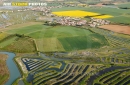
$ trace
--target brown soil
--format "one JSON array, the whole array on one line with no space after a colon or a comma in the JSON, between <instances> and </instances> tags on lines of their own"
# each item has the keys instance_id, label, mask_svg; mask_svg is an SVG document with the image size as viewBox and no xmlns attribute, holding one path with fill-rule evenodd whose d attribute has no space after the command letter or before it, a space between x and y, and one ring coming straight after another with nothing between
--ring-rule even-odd
<instances>
[{"instance_id":1,"label":"brown soil","mask_svg":"<svg viewBox=\"0 0 130 85\"><path fill-rule=\"evenodd\" d=\"M4 83L8 80L9 76L9 72L7 66L6 65L6 61L8 56L4 54L0 54L0 85L4 85Z\"/></svg>"},{"instance_id":2,"label":"brown soil","mask_svg":"<svg viewBox=\"0 0 130 85\"><path fill-rule=\"evenodd\" d=\"M130 26L126 26L116 25L102 25L104 26L99 26L99 28L101 28L113 31L114 32L126 34L129 34L130 36Z\"/></svg>"},{"instance_id":3,"label":"brown soil","mask_svg":"<svg viewBox=\"0 0 130 85\"><path fill-rule=\"evenodd\" d=\"M0 55L0 75L3 75L8 74L8 70L6 64L7 55L1 54Z\"/></svg>"}]
</instances>

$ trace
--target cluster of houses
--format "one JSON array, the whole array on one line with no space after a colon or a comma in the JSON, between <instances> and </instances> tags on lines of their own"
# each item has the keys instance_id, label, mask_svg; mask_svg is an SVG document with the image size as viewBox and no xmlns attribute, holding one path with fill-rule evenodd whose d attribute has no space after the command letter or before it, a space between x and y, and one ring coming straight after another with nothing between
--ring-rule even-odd
<instances>
[{"instance_id":1,"label":"cluster of houses","mask_svg":"<svg viewBox=\"0 0 130 85\"><path fill-rule=\"evenodd\" d=\"M106 25L110 24L110 21L102 19L92 18L91 19L89 23L89 26L94 27L95 27L102 25Z\"/></svg>"},{"instance_id":2,"label":"cluster of houses","mask_svg":"<svg viewBox=\"0 0 130 85\"><path fill-rule=\"evenodd\" d=\"M43 12L43 15L46 16L52 16L54 14L51 14L51 9L54 8L62 8L62 6L60 5L58 6L53 6L41 7L34 7L30 9L34 11L39 11Z\"/></svg>"},{"instance_id":3,"label":"cluster of houses","mask_svg":"<svg viewBox=\"0 0 130 85\"><path fill-rule=\"evenodd\" d=\"M110 21L101 19L94 18L90 18L90 21L88 21L84 19L78 18L66 17L54 16L56 17L44 18L46 17L42 18L40 16L39 20L42 20L47 21L51 24L52 23L56 23L61 25L72 26L86 26L95 27L103 25L107 25L110 24Z\"/></svg>"},{"instance_id":4,"label":"cluster of houses","mask_svg":"<svg viewBox=\"0 0 130 85\"><path fill-rule=\"evenodd\" d=\"M76 18L66 17L61 17L60 19L55 22L58 23L62 25L75 26L79 26L84 25L88 22L85 20L81 20L80 18Z\"/></svg>"}]
</instances>

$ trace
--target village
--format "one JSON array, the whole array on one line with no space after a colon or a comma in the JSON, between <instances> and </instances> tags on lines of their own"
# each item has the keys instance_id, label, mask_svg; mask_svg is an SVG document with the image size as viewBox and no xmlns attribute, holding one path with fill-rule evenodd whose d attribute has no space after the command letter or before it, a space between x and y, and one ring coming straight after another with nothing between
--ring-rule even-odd
<instances>
[{"instance_id":1,"label":"village","mask_svg":"<svg viewBox=\"0 0 130 85\"><path fill-rule=\"evenodd\" d=\"M60 5L58 6L44 7L39 7L33 8L30 10L38 11L42 11L43 13L43 17L39 17L39 20L48 21L51 25L51 23L55 23L63 25L74 26L85 26L96 27L102 25L106 25L110 24L110 21L101 19L93 18L91 16L89 21L88 21L84 19L76 17L63 16L59 16L52 14L52 13L51 9L54 8L62 8L62 6Z\"/></svg>"},{"instance_id":2,"label":"village","mask_svg":"<svg viewBox=\"0 0 130 85\"><path fill-rule=\"evenodd\" d=\"M17 24L18 22L14 22L11 20L9 20L10 17L10 19L14 17L15 16L9 16L9 13L14 13L19 14L17 13L22 12L24 13L25 11L25 15L27 15L26 13L31 11L34 13L29 15L26 17L30 17L29 18L23 19L24 18L27 16L22 16L17 18L19 19L19 23L23 23L29 20L33 20L34 17L36 21L45 21L49 22L49 24L55 23L57 24L71 26L86 26L95 27L103 25L107 25L110 24L110 21L102 19L95 18L87 16L85 17L89 17L90 20L86 20L85 18L74 17L64 16L58 16L52 13L51 9L56 8L62 8L62 6L60 5L56 6L52 6L36 7L31 7L27 8L29 7L20 8L16 10L16 8L13 12L13 10L9 11L5 11L3 12L1 11L0 19L2 22L0 24L0 28L5 28L12 25ZM38 12L41 12L42 14L40 16L36 14L38 14Z\"/></svg>"}]
</instances>

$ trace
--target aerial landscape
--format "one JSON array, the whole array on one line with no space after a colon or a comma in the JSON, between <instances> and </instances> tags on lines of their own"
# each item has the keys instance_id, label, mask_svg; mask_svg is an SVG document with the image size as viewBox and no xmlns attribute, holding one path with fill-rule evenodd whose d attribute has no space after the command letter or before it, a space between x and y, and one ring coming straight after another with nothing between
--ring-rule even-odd
<instances>
[{"instance_id":1,"label":"aerial landscape","mask_svg":"<svg viewBox=\"0 0 130 85\"><path fill-rule=\"evenodd\" d=\"M130 85L130 0L1 0L0 3L0 85ZM12 3L10 7L8 3ZM43 2L43 5L39 4Z\"/></svg>"}]
</instances>

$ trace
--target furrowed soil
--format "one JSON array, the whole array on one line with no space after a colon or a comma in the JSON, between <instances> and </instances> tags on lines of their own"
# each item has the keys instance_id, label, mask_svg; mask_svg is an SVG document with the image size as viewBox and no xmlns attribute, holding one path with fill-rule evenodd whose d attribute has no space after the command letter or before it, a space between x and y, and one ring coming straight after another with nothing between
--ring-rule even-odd
<instances>
[{"instance_id":1,"label":"furrowed soil","mask_svg":"<svg viewBox=\"0 0 130 85\"><path fill-rule=\"evenodd\" d=\"M126 26L116 25L102 25L104 26L99 26L99 28L101 28L113 31L119 33L127 34L130 35L130 26Z\"/></svg>"}]
</instances>

